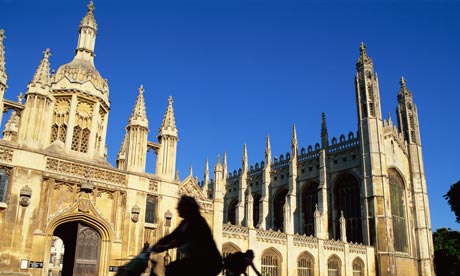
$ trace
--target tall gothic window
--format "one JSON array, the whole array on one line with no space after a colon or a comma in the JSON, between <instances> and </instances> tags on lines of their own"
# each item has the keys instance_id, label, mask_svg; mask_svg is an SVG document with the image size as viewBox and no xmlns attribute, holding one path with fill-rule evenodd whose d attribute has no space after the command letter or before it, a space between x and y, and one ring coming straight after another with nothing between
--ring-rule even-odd
<instances>
[{"instance_id":1,"label":"tall gothic window","mask_svg":"<svg viewBox=\"0 0 460 276\"><path fill-rule=\"evenodd\" d=\"M261 275L280 276L281 274L281 269L280 265L281 263L281 259L278 253L272 249L267 249L269 250L264 251L261 258Z\"/></svg>"},{"instance_id":2,"label":"tall gothic window","mask_svg":"<svg viewBox=\"0 0 460 276\"><path fill-rule=\"evenodd\" d=\"M261 195L257 194L254 194L253 197L253 217L254 227L256 227L257 226L259 222L260 212L260 203Z\"/></svg>"},{"instance_id":3,"label":"tall gothic window","mask_svg":"<svg viewBox=\"0 0 460 276\"><path fill-rule=\"evenodd\" d=\"M273 207L274 205L274 230L279 230L284 231L286 230L284 224L285 210L286 196L289 190L285 189L280 189L282 190L278 191L275 197Z\"/></svg>"},{"instance_id":4,"label":"tall gothic window","mask_svg":"<svg viewBox=\"0 0 460 276\"><path fill-rule=\"evenodd\" d=\"M341 266L340 261L337 256L333 256L329 258L328 263L328 276L340 276Z\"/></svg>"},{"instance_id":5,"label":"tall gothic window","mask_svg":"<svg viewBox=\"0 0 460 276\"><path fill-rule=\"evenodd\" d=\"M352 175L348 173L342 173L337 179L334 187L334 197L335 215L334 221L335 231L335 238L340 239L340 225L339 220L342 210L346 221L346 232L347 240L351 242L363 243L362 230L362 225L360 191L358 180Z\"/></svg>"},{"instance_id":6,"label":"tall gothic window","mask_svg":"<svg viewBox=\"0 0 460 276\"><path fill-rule=\"evenodd\" d=\"M234 200L230 202L227 213L227 221L234 225L236 224L236 209L238 201L236 200Z\"/></svg>"},{"instance_id":7,"label":"tall gothic window","mask_svg":"<svg viewBox=\"0 0 460 276\"><path fill-rule=\"evenodd\" d=\"M404 252L408 252L408 242L407 235L406 218L405 211L406 213L405 203L404 182L400 174L394 169L390 169L388 174L389 174L391 205L393 227L394 245L395 251Z\"/></svg>"},{"instance_id":8,"label":"tall gothic window","mask_svg":"<svg viewBox=\"0 0 460 276\"><path fill-rule=\"evenodd\" d=\"M0 202L6 202L8 189L9 179L8 171L6 169L2 168L0 168Z\"/></svg>"},{"instance_id":9,"label":"tall gothic window","mask_svg":"<svg viewBox=\"0 0 460 276\"><path fill-rule=\"evenodd\" d=\"M304 234L309 235L314 235L314 216L315 206L318 202L318 194L317 192L318 188L318 184L314 182L310 182L305 185L302 194L302 210L304 221Z\"/></svg>"},{"instance_id":10,"label":"tall gothic window","mask_svg":"<svg viewBox=\"0 0 460 276\"><path fill-rule=\"evenodd\" d=\"M314 260L312 256L308 253L304 251L299 257L297 261L297 275L300 276L313 276L314 274L314 269L313 271L314 264Z\"/></svg>"},{"instance_id":11,"label":"tall gothic window","mask_svg":"<svg viewBox=\"0 0 460 276\"><path fill-rule=\"evenodd\" d=\"M152 196L153 195L148 195L146 201L146 207L145 222L148 223L156 223L156 197Z\"/></svg>"},{"instance_id":12,"label":"tall gothic window","mask_svg":"<svg viewBox=\"0 0 460 276\"><path fill-rule=\"evenodd\" d=\"M71 148L72 150L81 152L85 153L88 152L89 144L89 140L91 131L90 130L92 126L93 114L93 104L89 102L84 101L80 101L77 105L75 117L75 126L73 129L73 134Z\"/></svg>"}]
</instances>

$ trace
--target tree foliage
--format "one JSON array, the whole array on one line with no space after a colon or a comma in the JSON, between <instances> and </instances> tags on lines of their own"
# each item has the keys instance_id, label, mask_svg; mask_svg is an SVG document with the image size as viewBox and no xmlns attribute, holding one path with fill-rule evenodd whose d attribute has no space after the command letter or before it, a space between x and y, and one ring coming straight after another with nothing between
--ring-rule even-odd
<instances>
[{"instance_id":1,"label":"tree foliage","mask_svg":"<svg viewBox=\"0 0 460 276\"><path fill-rule=\"evenodd\" d=\"M434 259L436 274L441 275L460 276L460 231L453 231L449 228L441 228L436 231L433 235L434 245Z\"/></svg>"},{"instance_id":2,"label":"tree foliage","mask_svg":"<svg viewBox=\"0 0 460 276\"><path fill-rule=\"evenodd\" d=\"M448 202L448 203L451 207L451 209L454 213L456 217L456 222L460 224L460 181L459 181L454 184L452 184L448 192L443 196Z\"/></svg>"}]
</instances>

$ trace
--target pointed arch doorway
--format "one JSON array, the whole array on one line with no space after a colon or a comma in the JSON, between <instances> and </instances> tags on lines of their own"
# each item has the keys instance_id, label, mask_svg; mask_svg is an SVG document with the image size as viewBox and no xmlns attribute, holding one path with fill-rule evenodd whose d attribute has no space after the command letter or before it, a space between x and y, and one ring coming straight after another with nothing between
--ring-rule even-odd
<instances>
[{"instance_id":1,"label":"pointed arch doorway","mask_svg":"<svg viewBox=\"0 0 460 276\"><path fill-rule=\"evenodd\" d=\"M92 227L84 223L77 221L72 222L69 222L59 225L54 231L53 235L58 237L63 241L65 249L63 259L62 276L76 276L99 275L99 264L101 248L101 235Z\"/></svg>"}]
</instances>

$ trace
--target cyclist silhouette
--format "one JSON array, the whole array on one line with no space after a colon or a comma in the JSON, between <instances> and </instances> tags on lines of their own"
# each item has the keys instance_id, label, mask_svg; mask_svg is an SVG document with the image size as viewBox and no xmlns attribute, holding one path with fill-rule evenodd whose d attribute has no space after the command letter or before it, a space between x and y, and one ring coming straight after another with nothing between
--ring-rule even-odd
<instances>
[{"instance_id":1,"label":"cyclist silhouette","mask_svg":"<svg viewBox=\"0 0 460 276\"><path fill-rule=\"evenodd\" d=\"M214 276L220 273L222 266L222 258L217 248L209 227L204 218L200 215L199 206L193 197L187 196L182 196L179 201L177 209L179 214L183 219L177 228L170 234L162 238L154 245L149 249L153 252L162 252L169 249L178 247L178 251L184 256L179 260L177 260L166 266L165 275L168 276L191 275Z\"/></svg>"}]
</instances>

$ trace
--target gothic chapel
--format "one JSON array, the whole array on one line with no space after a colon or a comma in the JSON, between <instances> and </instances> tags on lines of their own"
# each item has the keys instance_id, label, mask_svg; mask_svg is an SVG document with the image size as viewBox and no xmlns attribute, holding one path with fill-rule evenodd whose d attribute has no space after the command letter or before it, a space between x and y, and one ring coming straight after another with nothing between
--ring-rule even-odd
<instances>
[{"instance_id":1,"label":"gothic chapel","mask_svg":"<svg viewBox=\"0 0 460 276\"><path fill-rule=\"evenodd\" d=\"M0 275L101 275L115 275L118 266L137 255L146 241L152 244L181 222L176 210L177 199L184 194L194 196L200 204L202 213L211 227L217 244L224 256L235 251L255 250L255 266L265 275L275 276L288 275L309 276L434 275L430 217L417 110L412 94L403 77L397 99L397 123L382 117L378 80L372 59L367 54L365 45L361 44L356 70L355 82L358 130L329 140L325 114L322 116L320 142L305 148L298 145L295 125L292 129L291 149L285 154L272 156L269 136L265 142L265 157L262 162L249 165L247 147L243 147L241 168L229 173L225 155L216 162L212 176L206 161L204 177L201 182L191 174L181 180L176 173L176 159L178 138L172 98L165 102L166 110L155 142L148 139L149 123L147 118L142 85L126 127L126 133L114 166L107 161L106 152L107 123L110 109L109 85L95 67L95 45L98 29L94 13L94 6L91 1L80 25L77 45L73 59L50 74L50 50L46 49L24 96L14 100L4 98L5 94L15 98L14 91L6 91L8 78L5 62L4 30L0 30L0 120L5 113L0 144ZM164 263L180 257L180 252L171 251L152 256L158 260L157 273L163 274ZM155 174L146 173L146 154L150 149L156 156Z\"/></svg>"}]
</instances>

